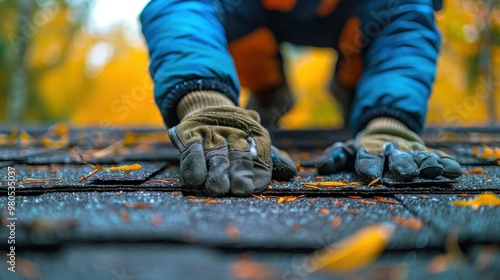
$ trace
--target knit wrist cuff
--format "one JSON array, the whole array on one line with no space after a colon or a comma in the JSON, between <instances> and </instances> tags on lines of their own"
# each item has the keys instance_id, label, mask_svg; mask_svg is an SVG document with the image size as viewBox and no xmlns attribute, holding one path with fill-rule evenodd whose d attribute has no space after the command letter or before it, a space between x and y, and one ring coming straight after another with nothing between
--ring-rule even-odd
<instances>
[{"instance_id":1,"label":"knit wrist cuff","mask_svg":"<svg viewBox=\"0 0 500 280\"><path fill-rule=\"evenodd\" d=\"M179 119L182 120L186 115L190 113L207 107L226 106L235 107L234 103L228 97L221 93L216 91L194 91L184 96L180 101L177 108L177 114Z\"/></svg>"}]
</instances>

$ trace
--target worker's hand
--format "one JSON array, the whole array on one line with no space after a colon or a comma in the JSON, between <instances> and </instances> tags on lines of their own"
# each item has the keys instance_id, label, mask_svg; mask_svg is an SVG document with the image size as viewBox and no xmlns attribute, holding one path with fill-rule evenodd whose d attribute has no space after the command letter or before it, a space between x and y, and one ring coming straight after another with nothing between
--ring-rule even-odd
<instances>
[{"instance_id":1,"label":"worker's hand","mask_svg":"<svg viewBox=\"0 0 500 280\"><path fill-rule=\"evenodd\" d=\"M433 179L441 175L450 178L458 178L463 172L458 162L445 153L427 148L421 138L396 119L380 118L374 120L352 140L342 143L338 142L327 148L318 161L317 166L319 174L328 174L343 170L354 170L367 182L380 178L382 179L384 168L388 168L395 177L402 181L409 181L418 177L428 179Z\"/></svg>"},{"instance_id":2,"label":"worker's hand","mask_svg":"<svg viewBox=\"0 0 500 280\"><path fill-rule=\"evenodd\" d=\"M169 136L176 148L180 151L181 171L181 176L188 185L203 185L207 195L217 196L230 194L238 196L246 196L264 190L270 182L273 174L278 180L286 180L292 178L297 172L294 163L271 145L270 137L266 129L260 125L258 115L255 111L245 110L235 106L222 94L215 92L195 92L189 94L181 100L178 111L182 120L177 126L169 129Z\"/></svg>"}]
</instances>

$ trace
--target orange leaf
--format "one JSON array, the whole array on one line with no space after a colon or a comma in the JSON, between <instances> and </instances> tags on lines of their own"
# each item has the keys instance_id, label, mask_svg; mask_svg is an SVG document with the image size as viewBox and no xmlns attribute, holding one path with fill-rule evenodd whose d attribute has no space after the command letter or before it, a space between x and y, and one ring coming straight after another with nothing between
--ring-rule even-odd
<instances>
[{"instance_id":1,"label":"orange leaf","mask_svg":"<svg viewBox=\"0 0 500 280\"><path fill-rule=\"evenodd\" d=\"M333 228L337 228L341 225L342 221L342 218L340 217L336 217L332 220L332 224L331 222Z\"/></svg>"},{"instance_id":2,"label":"orange leaf","mask_svg":"<svg viewBox=\"0 0 500 280\"><path fill-rule=\"evenodd\" d=\"M466 201L456 200L452 201L452 205L459 206L470 207L474 209L472 210L477 210L479 207L484 206L500 206L500 198L497 196L491 193L485 193L478 196L472 200Z\"/></svg>"},{"instance_id":3,"label":"orange leaf","mask_svg":"<svg viewBox=\"0 0 500 280\"><path fill-rule=\"evenodd\" d=\"M360 203L365 204L371 204L369 205L378 204L376 202L364 200L360 200Z\"/></svg>"},{"instance_id":4,"label":"orange leaf","mask_svg":"<svg viewBox=\"0 0 500 280\"><path fill-rule=\"evenodd\" d=\"M331 214L330 213L330 211L328 209L324 208L320 208L319 210L322 214L327 215Z\"/></svg>"},{"instance_id":5,"label":"orange leaf","mask_svg":"<svg viewBox=\"0 0 500 280\"><path fill-rule=\"evenodd\" d=\"M476 174L487 174L487 171L482 168L478 167L472 169L471 170L465 171L462 173L467 175Z\"/></svg>"},{"instance_id":6,"label":"orange leaf","mask_svg":"<svg viewBox=\"0 0 500 280\"><path fill-rule=\"evenodd\" d=\"M378 202L382 203L397 204L401 204L401 202L393 200L386 199L382 197L378 196L375 196L374 199Z\"/></svg>"},{"instance_id":7,"label":"orange leaf","mask_svg":"<svg viewBox=\"0 0 500 280\"><path fill-rule=\"evenodd\" d=\"M125 203L124 206L129 208L140 209L148 209L149 207L149 205L145 203L141 202L137 203Z\"/></svg>"},{"instance_id":8,"label":"orange leaf","mask_svg":"<svg viewBox=\"0 0 500 280\"><path fill-rule=\"evenodd\" d=\"M376 179L375 179L368 184L368 187L370 187L375 184L379 182L380 181L380 177Z\"/></svg>"},{"instance_id":9,"label":"orange leaf","mask_svg":"<svg viewBox=\"0 0 500 280\"><path fill-rule=\"evenodd\" d=\"M392 219L394 222L402 227L408 228L414 230L420 230L423 226L424 224L422 220L414 218L403 217L399 216L393 216Z\"/></svg>"},{"instance_id":10,"label":"orange leaf","mask_svg":"<svg viewBox=\"0 0 500 280\"><path fill-rule=\"evenodd\" d=\"M348 214L352 214L355 215L359 214L360 211L356 209L350 209L346 210L347 215Z\"/></svg>"},{"instance_id":11,"label":"orange leaf","mask_svg":"<svg viewBox=\"0 0 500 280\"><path fill-rule=\"evenodd\" d=\"M226 234L230 240L234 241L238 240L240 236L240 232L238 227L232 224L229 224L226 229Z\"/></svg>"},{"instance_id":12,"label":"orange leaf","mask_svg":"<svg viewBox=\"0 0 500 280\"><path fill-rule=\"evenodd\" d=\"M346 207L346 205L341 202L337 200L336 200L332 203L334 204L341 207Z\"/></svg>"}]
</instances>

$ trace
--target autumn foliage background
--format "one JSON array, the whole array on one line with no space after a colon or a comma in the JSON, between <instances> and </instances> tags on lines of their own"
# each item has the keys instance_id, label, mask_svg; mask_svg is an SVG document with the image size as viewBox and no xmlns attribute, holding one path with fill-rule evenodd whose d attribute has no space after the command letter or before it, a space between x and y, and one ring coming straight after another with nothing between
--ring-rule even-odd
<instances>
[{"instance_id":1,"label":"autumn foliage background","mask_svg":"<svg viewBox=\"0 0 500 280\"><path fill-rule=\"evenodd\" d=\"M148 61L147 49L138 30L131 30L128 22L118 22L105 28L91 28L87 22L96 2L90 0L0 0L0 112L0 122L10 124L15 123L36 124L43 123L68 122L75 125L88 125L109 128L124 126L163 126L162 121L153 99L152 92L153 86L147 71ZM442 53L438 67L438 74L427 120L429 126L483 126L498 123L500 108L500 49L500 1L458 0L445 0L445 9L437 14L438 23L443 36ZM336 128L342 126L342 121L332 94L327 89L337 55L332 50L300 47L284 44L284 49L290 83L297 97L297 105L281 120L281 126L286 129L321 128ZM243 105L247 97L245 91L241 96Z\"/></svg>"}]
</instances>

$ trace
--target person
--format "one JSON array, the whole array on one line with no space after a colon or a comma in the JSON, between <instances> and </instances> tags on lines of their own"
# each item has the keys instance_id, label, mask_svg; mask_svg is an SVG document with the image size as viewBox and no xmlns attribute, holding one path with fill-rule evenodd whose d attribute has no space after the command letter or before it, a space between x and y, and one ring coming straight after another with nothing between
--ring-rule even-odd
<instances>
[{"instance_id":1,"label":"person","mask_svg":"<svg viewBox=\"0 0 500 280\"><path fill-rule=\"evenodd\" d=\"M279 46L283 42L311 46L332 48L338 51L339 56L332 84L338 89L336 93L345 111L346 121L355 138L344 143L335 143L324 151L317 164L319 174L327 174L351 168L368 182L382 177L386 169L399 180L409 181L416 178L459 177L462 171L460 165L447 154L427 148L419 134L423 129L428 100L434 79L440 41L440 37L434 21L434 11L441 8L441 0L367 0L363 1L331 0L262 0L258 1L222 0L153 0L145 7L140 16L143 33L149 48L150 58L150 71L155 85L154 94L174 146L180 151L181 175L186 184L204 186L207 195L226 195L245 196L264 190L272 179L291 179L297 172L292 161L271 145L269 133L260 122L259 114L253 110L246 110L238 106L240 82L254 93L253 107L262 108L272 106L287 110L293 102L286 102L288 93ZM272 121L266 114L265 122Z\"/></svg>"}]
</instances>

